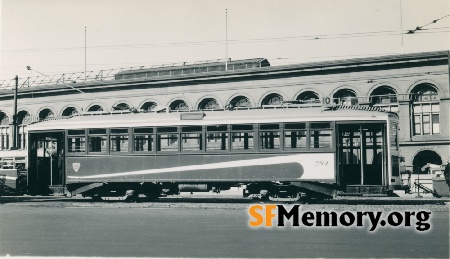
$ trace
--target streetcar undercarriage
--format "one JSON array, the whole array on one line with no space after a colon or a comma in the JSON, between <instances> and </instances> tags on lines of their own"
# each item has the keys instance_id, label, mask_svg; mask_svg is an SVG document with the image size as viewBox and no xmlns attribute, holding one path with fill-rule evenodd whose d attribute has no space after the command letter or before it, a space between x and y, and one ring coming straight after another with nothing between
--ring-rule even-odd
<instances>
[{"instance_id":1,"label":"streetcar undercarriage","mask_svg":"<svg viewBox=\"0 0 450 259\"><path fill-rule=\"evenodd\" d=\"M262 200L283 201L295 201L301 199L318 199L331 198L336 195L335 185L329 184L324 184L309 182L309 188L307 188L299 182L261 182L239 183L217 183L213 182L207 183L184 183L154 182L136 183L111 182L107 183L81 183L68 185L64 190L60 189L53 189L64 192L62 194L68 196L81 195L84 197L91 197L95 200L120 200L135 201L139 198L144 197L149 200L170 195L178 195L182 192L189 192L193 193L200 192L207 192L218 193L229 190L233 187L242 187L242 197ZM311 188L312 185L320 188Z\"/></svg>"}]
</instances>

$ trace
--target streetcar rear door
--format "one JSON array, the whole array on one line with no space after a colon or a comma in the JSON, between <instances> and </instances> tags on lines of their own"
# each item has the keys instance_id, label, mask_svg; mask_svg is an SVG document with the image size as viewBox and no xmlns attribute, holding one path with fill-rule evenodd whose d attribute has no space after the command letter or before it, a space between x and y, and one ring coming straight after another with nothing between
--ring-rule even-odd
<instances>
[{"instance_id":1,"label":"streetcar rear door","mask_svg":"<svg viewBox=\"0 0 450 259\"><path fill-rule=\"evenodd\" d=\"M387 153L385 141L386 135L386 123L368 123L364 124L357 123L353 124L338 124L338 162L340 186L359 185L357 186L369 185L380 186L386 184L386 175Z\"/></svg>"},{"instance_id":2,"label":"streetcar rear door","mask_svg":"<svg viewBox=\"0 0 450 259\"><path fill-rule=\"evenodd\" d=\"M29 170L28 181L29 191L33 194L52 194L54 189L62 188L65 182L64 149L65 151L64 140L64 132L48 132L44 133L31 133L29 137Z\"/></svg>"}]
</instances>

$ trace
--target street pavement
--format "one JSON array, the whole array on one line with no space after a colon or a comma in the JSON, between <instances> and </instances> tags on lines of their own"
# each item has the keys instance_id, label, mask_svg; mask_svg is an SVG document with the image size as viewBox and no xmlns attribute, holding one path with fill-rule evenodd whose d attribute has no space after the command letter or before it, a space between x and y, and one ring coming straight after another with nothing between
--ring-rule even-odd
<instances>
[{"instance_id":1,"label":"street pavement","mask_svg":"<svg viewBox=\"0 0 450 259\"><path fill-rule=\"evenodd\" d=\"M381 227L372 232L365 228L296 228L292 227L276 228L249 228L248 208L253 205L265 205L263 203L241 198L233 193L193 195L185 192L181 196L164 198L151 202L95 202L88 198L40 197L27 196L15 197L0 197L0 256L41 256L122 257L242 257L337 258L378 258L395 257L422 258L426 257L439 258L449 258L449 200L430 197L416 198L412 196L367 198L355 197L342 198L310 204L298 203L303 211L381 211L385 212L426 211L431 212L431 230L424 232L417 231L414 225L408 228Z\"/></svg>"}]
</instances>

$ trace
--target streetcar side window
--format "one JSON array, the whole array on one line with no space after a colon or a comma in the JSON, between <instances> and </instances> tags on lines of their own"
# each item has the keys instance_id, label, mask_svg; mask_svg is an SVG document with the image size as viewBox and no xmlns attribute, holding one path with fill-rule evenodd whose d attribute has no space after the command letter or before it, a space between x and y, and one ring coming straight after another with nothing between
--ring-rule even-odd
<instances>
[{"instance_id":1,"label":"streetcar side window","mask_svg":"<svg viewBox=\"0 0 450 259\"><path fill-rule=\"evenodd\" d=\"M88 136L89 142L89 152L107 152L107 140L106 129L89 129L89 138Z\"/></svg>"},{"instance_id":2,"label":"streetcar side window","mask_svg":"<svg viewBox=\"0 0 450 259\"><path fill-rule=\"evenodd\" d=\"M332 130L331 123L329 122L311 122L310 129L310 149L328 148L326 149L331 148L332 140Z\"/></svg>"},{"instance_id":3,"label":"streetcar side window","mask_svg":"<svg viewBox=\"0 0 450 259\"><path fill-rule=\"evenodd\" d=\"M133 130L134 136L134 151L141 152L152 152L154 149L154 137L153 132L154 132L153 128L136 128Z\"/></svg>"},{"instance_id":4,"label":"streetcar side window","mask_svg":"<svg viewBox=\"0 0 450 259\"><path fill-rule=\"evenodd\" d=\"M68 130L68 141L67 139L68 145L68 152L71 153L85 153L86 149L86 138L85 133L87 132L84 129L80 130Z\"/></svg>"},{"instance_id":5,"label":"streetcar side window","mask_svg":"<svg viewBox=\"0 0 450 259\"><path fill-rule=\"evenodd\" d=\"M280 149L280 125L278 124L263 124L259 125L259 131L260 141L259 145L261 150L267 149L269 150L273 150Z\"/></svg>"},{"instance_id":6,"label":"streetcar side window","mask_svg":"<svg viewBox=\"0 0 450 259\"><path fill-rule=\"evenodd\" d=\"M181 150L184 151L199 151L203 150L202 143L202 126L186 126L181 128Z\"/></svg>"},{"instance_id":7,"label":"streetcar side window","mask_svg":"<svg viewBox=\"0 0 450 259\"><path fill-rule=\"evenodd\" d=\"M232 150L253 150L254 148L254 138L253 125L231 125L231 146Z\"/></svg>"},{"instance_id":8,"label":"streetcar side window","mask_svg":"<svg viewBox=\"0 0 450 259\"><path fill-rule=\"evenodd\" d=\"M284 124L284 149L287 150L291 150L306 149L307 147L307 133L306 124L304 123L288 123Z\"/></svg>"},{"instance_id":9,"label":"streetcar side window","mask_svg":"<svg viewBox=\"0 0 450 259\"><path fill-rule=\"evenodd\" d=\"M112 128L110 132L110 151L113 152L122 152L120 153L128 152L128 128L116 129Z\"/></svg>"},{"instance_id":10,"label":"streetcar side window","mask_svg":"<svg viewBox=\"0 0 450 259\"><path fill-rule=\"evenodd\" d=\"M178 127L162 127L161 128L157 128L157 133L158 151L161 152L176 152L180 149L178 148L179 144Z\"/></svg>"},{"instance_id":11,"label":"streetcar side window","mask_svg":"<svg viewBox=\"0 0 450 259\"><path fill-rule=\"evenodd\" d=\"M206 147L207 151L225 151L229 149L229 146L228 142L229 138L228 125L215 125L213 126L207 126L206 129Z\"/></svg>"}]
</instances>

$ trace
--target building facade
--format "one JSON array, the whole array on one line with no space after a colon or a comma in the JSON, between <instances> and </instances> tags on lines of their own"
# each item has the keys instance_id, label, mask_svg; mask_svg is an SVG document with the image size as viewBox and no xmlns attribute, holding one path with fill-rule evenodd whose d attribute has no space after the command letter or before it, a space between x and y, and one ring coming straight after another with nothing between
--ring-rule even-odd
<instances>
[{"instance_id":1,"label":"building facade","mask_svg":"<svg viewBox=\"0 0 450 259\"><path fill-rule=\"evenodd\" d=\"M26 149L27 144L26 133L26 124L45 119L68 116L79 113L100 114L128 110L139 112L167 109L174 110L215 110L248 107L269 107L282 104L283 101L294 101L308 105L319 105L327 98L337 104L372 106L399 113L400 120L399 140L401 153L405 158L405 163L413 172L419 172L421 167L428 163L441 164L446 162L450 154L450 60L449 51L433 52L299 64L282 66L270 66L269 61L264 58L223 62L214 62L124 71L115 74L112 80L99 79L84 82L60 81L29 85L30 78L19 81L17 117L19 128L19 148ZM12 123L14 108L13 91L10 87L0 90L0 150L9 150L13 144Z\"/></svg>"}]
</instances>

